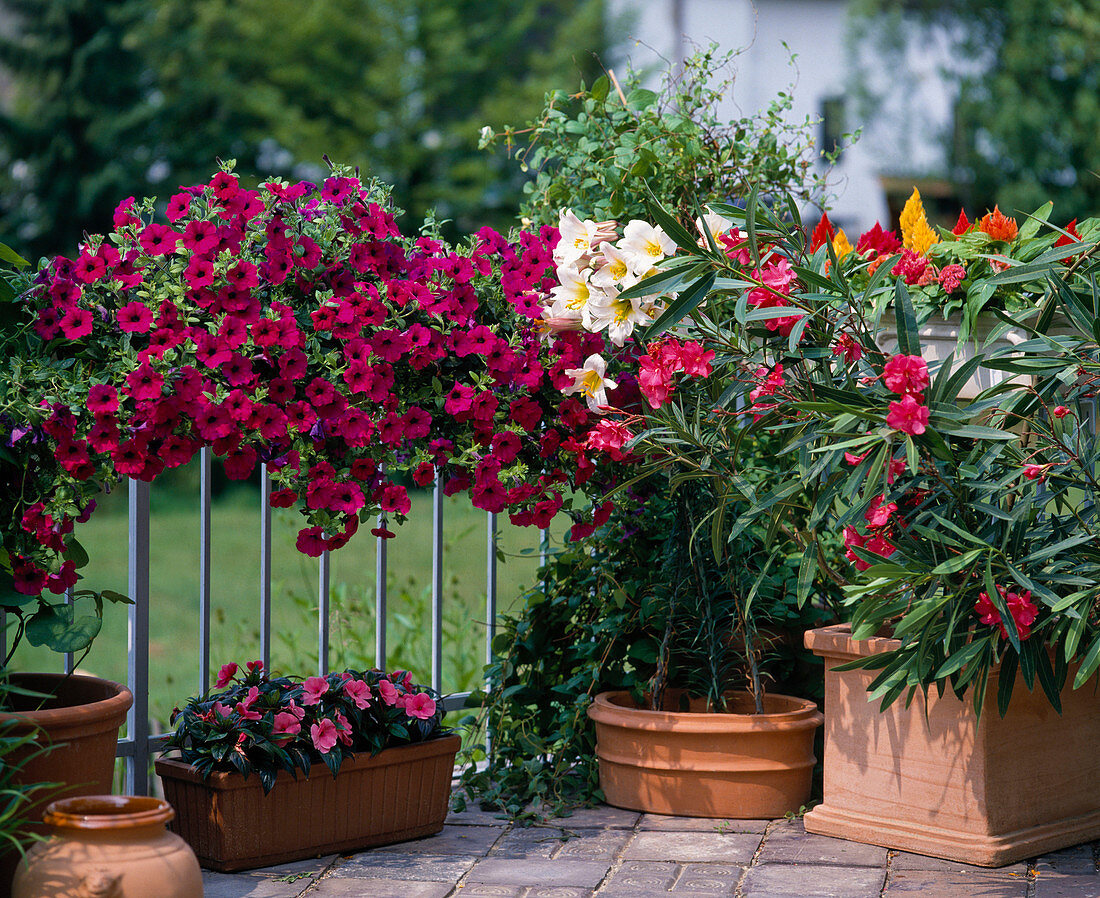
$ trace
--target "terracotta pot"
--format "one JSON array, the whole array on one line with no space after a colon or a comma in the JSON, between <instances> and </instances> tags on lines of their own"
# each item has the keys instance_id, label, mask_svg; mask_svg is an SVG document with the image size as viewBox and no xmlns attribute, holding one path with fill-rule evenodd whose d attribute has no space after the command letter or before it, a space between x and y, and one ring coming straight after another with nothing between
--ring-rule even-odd
<instances>
[{"instance_id":1,"label":"terracotta pot","mask_svg":"<svg viewBox=\"0 0 1100 898\"><path fill-rule=\"evenodd\" d=\"M459 736L447 736L415 744L390 748L372 757L362 754L343 763L335 779L324 765L315 762L308 777L280 771L274 789L265 796L258 777L219 772L205 780L191 765L169 759L156 760L156 771L162 778L165 796L179 812L171 828L189 842L203 867L224 872L242 870L413 839L441 832L447 814L455 756L460 746Z\"/></svg>"},{"instance_id":2,"label":"terracotta pot","mask_svg":"<svg viewBox=\"0 0 1100 898\"><path fill-rule=\"evenodd\" d=\"M702 700L691 700L688 711L655 711L637 707L627 692L610 692L597 695L587 712L596 725L600 786L609 804L630 809L677 816L728 818L774 818L799 809L809 798L814 765L813 740L823 718L812 701L778 694L765 696L765 714L755 715L749 693L734 694L734 713L705 713ZM664 706L671 708L679 705L679 694L670 691Z\"/></svg>"},{"instance_id":3,"label":"terracotta pot","mask_svg":"<svg viewBox=\"0 0 1100 898\"><path fill-rule=\"evenodd\" d=\"M99 795L65 799L50 804L43 819L52 834L47 841L34 845L20 864L13 885L13 898L145 898L154 895L158 898L201 898L203 891L201 873L193 852L180 837L166 830L165 825L175 814L167 802L147 797Z\"/></svg>"},{"instance_id":4,"label":"terracotta pot","mask_svg":"<svg viewBox=\"0 0 1100 898\"><path fill-rule=\"evenodd\" d=\"M40 820L47 803L61 798L85 795L108 794L112 792L118 733L134 700L130 690L112 681L80 675L13 673L9 676L14 685L52 696L48 701L14 696L15 711L0 714L0 720L13 722L7 732L16 736L32 734L36 740L4 759L6 763L21 765L15 781L20 784L57 783L56 787L40 791L36 800L25 812L27 820ZM9 885L19 856L14 852L0 850L0 896ZM48 827L35 823L27 827L41 834L48 832Z\"/></svg>"},{"instance_id":5,"label":"terracotta pot","mask_svg":"<svg viewBox=\"0 0 1100 898\"><path fill-rule=\"evenodd\" d=\"M920 692L907 709L903 698L880 713L878 702L869 702L866 690L877 671L835 671L837 665L898 647L899 643L883 637L854 642L846 625L808 631L805 645L824 659L826 670L824 777L824 801L804 816L807 831L984 866L999 866L1100 837L1100 703L1092 686L1062 692L1063 714L1059 717L1038 685L1032 693L1018 680L1005 718L997 710L998 674L991 672L980 724L976 723L971 698L961 701L949 690L940 698L932 688L926 701Z\"/></svg>"}]
</instances>

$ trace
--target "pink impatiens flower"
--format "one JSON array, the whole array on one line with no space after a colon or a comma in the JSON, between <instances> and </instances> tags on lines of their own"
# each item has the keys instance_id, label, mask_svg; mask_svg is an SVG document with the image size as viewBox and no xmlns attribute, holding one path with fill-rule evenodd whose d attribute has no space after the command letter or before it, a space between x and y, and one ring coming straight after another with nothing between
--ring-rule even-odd
<instances>
[{"instance_id":1,"label":"pink impatiens flower","mask_svg":"<svg viewBox=\"0 0 1100 898\"><path fill-rule=\"evenodd\" d=\"M333 721L327 718L323 718L319 722L312 725L310 729L311 740L316 750L322 754L326 754L331 751L338 741L338 731Z\"/></svg>"},{"instance_id":2,"label":"pink impatiens flower","mask_svg":"<svg viewBox=\"0 0 1100 898\"><path fill-rule=\"evenodd\" d=\"M370 690L368 685L365 681L353 679L347 679L342 688L344 693L353 700L357 708L361 710L367 708L370 704Z\"/></svg>"},{"instance_id":3,"label":"pink impatiens flower","mask_svg":"<svg viewBox=\"0 0 1100 898\"><path fill-rule=\"evenodd\" d=\"M318 676L306 678L302 687L303 693L302 704L307 706L316 705L321 701L321 697L328 691L329 685L326 679Z\"/></svg>"},{"instance_id":4,"label":"pink impatiens flower","mask_svg":"<svg viewBox=\"0 0 1100 898\"><path fill-rule=\"evenodd\" d=\"M903 396L900 401L890 403L886 423L893 429L912 435L919 435L924 433L929 419L929 409L918 401L912 394Z\"/></svg>"},{"instance_id":5,"label":"pink impatiens flower","mask_svg":"<svg viewBox=\"0 0 1100 898\"><path fill-rule=\"evenodd\" d=\"M378 683L378 687L380 695L384 703L391 706L396 704L398 699L398 692L392 683L387 679L383 678Z\"/></svg>"},{"instance_id":6,"label":"pink impatiens flower","mask_svg":"<svg viewBox=\"0 0 1100 898\"><path fill-rule=\"evenodd\" d=\"M216 688L224 688L233 678L237 671L238 667L235 662L230 662L221 667L215 684Z\"/></svg>"},{"instance_id":7,"label":"pink impatiens flower","mask_svg":"<svg viewBox=\"0 0 1100 898\"><path fill-rule=\"evenodd\" d=\"M407 696L404 705L405 711L408 716L421 719L428 719L434 716L436 709L436 703L427 693L416 693Z\"/></svg>"},{"instance_id":8,"label":"pink impatiens flower","mask_svg":"<svg viewBox=\"0 0 1100 898\"><path fill-rule=\"evenodd\" d=\"M279 741L290 738L300 733L301 729L301 723L299 719L295 714L285 711L281 711L275 714L273 725L273 736Z\"/></svg>"}]
</instances>

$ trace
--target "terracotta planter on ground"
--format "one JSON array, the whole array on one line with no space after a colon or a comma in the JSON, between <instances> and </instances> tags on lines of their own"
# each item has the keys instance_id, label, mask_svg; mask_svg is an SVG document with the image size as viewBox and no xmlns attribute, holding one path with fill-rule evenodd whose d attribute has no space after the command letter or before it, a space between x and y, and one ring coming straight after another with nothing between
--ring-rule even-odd
<instances>
[{"instance_id":1,"label":"terracotta planter on ground","mask_svg":"<svg viewBox=\"0 0 1100 898\"><path fill-rule=\"evenodd\" d=\"M170 826L193 848L203 868L230 872L398 842L441 832L447 812L455 757L461 742L458 736L447 736L419 743L387 749L372 758L365 753L344 762L335 780L324 764L314 763L308 778L299 772L297 779L282 770L272 791L265 796L258 776L246 778L236 773L215 773L206 781L191 765L169 759L156 760L156 771L162 778L165 796L179 814Z\"/></svg>"},{"instance_id":2,"label":"terracotta planter on ground","mask_svg":"<svg viewBox=\"0 0 1100 898\"><path fill-rule=\"evenodd\" d=\"M774 818L799 809L809 798L814 765L813 740L823 718L812 701L777 694L765 696L765 714L755 716L750 694L734 695L734 713L705 713L702 700L692 700L687 711L655 711L637 707L627 692L611 692L598 695L587 712L596 725L600 786L609 805L667 815L721 818ZM666 698L665 707L679 707L679 696L673 692Z\"/></svg>"},{"instance_id":3,"label":"terracotta planter on ground","mask_svg":"<svg viewBox=\"0 0 1100 898\"><path fill-rule=\"evenodd\" d=\"M194 854L180 837L165 830L165 824L175 815L170 805L156 798L101 795L66 799L49 804L44 820L51 834L49 839L32 847L17 871L13 885L13 898L56 898L60 896L106 896L113 898L201 898L203 891L201 873Z\"/></svg>"},{"instance_id":4,"label":"terracotta planter on ground","mask_svg":"<svg viewBox=\"0 0 1100 898\"><path fill-rule=\"evenodd\" d=\"M0 721L12 721L13 725L7 731L11 736L34 735L36 740L4 759L5 763L22 766L15 780L20 784L57 783L57 787L36 793L37 800L25 811L27 820L40 820L47 803L61 798L112 792L118 733L133 702L131 690L111 681L82 675L11 673L11 682L15 685L54 697L46 701L14 696L15 710L0 714ZM19 857L16 852L0 850L0 895L8 887ZM33 824L27 827L42 834L48 831L42 824ZM40 751L48 744L50 751Z\"/></svg>"},{"instance_id":5,"label":"terracotta planter on ground","mask_svg":"<svg viewBox=\"0 0 1100 898\"><path fill-rule=\"evenodd\" d=\"M826 671L824 775L824 802L804 816L807 831L984 866L999 866L1100 837L1100 705L1094 688L1066 689L1062 696L1063 714L1058 716L1037 684L1034 693L1017 681L1006 717L998 714L996 672L991 674L980 724L976 724L971 701L960 702L949 689L941 699L933 688L926 701L919 693L907 710L902 699L880 713L878 702L868 702L866 690L876 671L834 671L835 666L898 646L897 641L881 638L853 641L847 626L833 626L806 633L806 646L824 659Z\"/></svg>"}]
</instances>

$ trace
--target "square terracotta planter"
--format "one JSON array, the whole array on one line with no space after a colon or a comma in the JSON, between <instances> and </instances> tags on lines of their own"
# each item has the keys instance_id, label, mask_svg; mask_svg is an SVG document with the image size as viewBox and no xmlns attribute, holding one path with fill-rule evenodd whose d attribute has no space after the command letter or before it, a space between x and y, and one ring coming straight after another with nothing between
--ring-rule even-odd
<instances>
[{"instance_id":1,"label":"square terracotta planter","mask_svg":"<svg viewBox=\"0 0 1100 898\"><path fill-rule=\"evenodd\" d=\"M834 671L838 665L898 646L891 639L852 640L847 625L808 631L804 643L825 661L824 802L805 815L806 831L983 866L1000 866L1100 837L1100 700L1092 684L1062 693L1063 715L1056 713L1039 686L1031 693L1018 681L1006 717L998 715L996 671L991 674L980 724L976 723L971 701L960 702L949 689L941 699L933 688L926 701L920 692L907 709L901 699L882 712L866 691L876 671Z\"/></svg>"},{"instance_id":2,"label":"square terracotta planter","mask_svg":"<svg viewBox=\"0 0 1100 898\"><path fill-rule=\"evenodd\" d=\"M388 749L372 757L364 753L344 762L335 780L323 763L315 763L308 777L281 771L273 790L265 796L258 777L216 772L206 781L191 765L169 759L157 759L156 770L163 780L165 798L178 813L170 828L190 844L202 866L212 870L230 872L398 842L441 832L448 808L455 757L461 742L455 735Z\"/></svg>"}]
</instances>

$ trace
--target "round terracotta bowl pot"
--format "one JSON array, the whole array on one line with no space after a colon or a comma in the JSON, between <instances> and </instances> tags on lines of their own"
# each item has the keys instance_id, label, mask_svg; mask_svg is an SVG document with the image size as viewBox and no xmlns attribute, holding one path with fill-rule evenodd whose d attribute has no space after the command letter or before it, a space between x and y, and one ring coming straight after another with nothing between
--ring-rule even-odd
<instances>
[{"instance_id":1,"label":"round terracotta bowl pot","mask_svg":"<svg viewBox=\"0 0 1100 898\"><path fill-rule=\"evenodd\" d=\"M158 798L102 795L64 799L50 804L43 819L51 831L50 838L33 846L15 873L12 898L56 898L60 896L103 896L111 898L200 898L203 894L201 872L193 851L178 835L168 832L164 825L176 815L171 806Z\"/></svg>"},{"instance_id":2,"label":"round terracotta bowl pot","mask_svg":"<svg viewBox=\"0 0 1100 898\"><path fill-rule=\"evenodd\" d=\"M809 798L815 758L813 751L814 734L824 719L813 701L777 694L765 695L763 715L752 714L753 700L748 693L730 694L732 713L706 713L703 699L690 699L687 710L653 710L639 708L627 692L608 692L597 695L587 712L596 725L600 786L609 805L664 815L720 818L771 819L799 809ZM681 708L680 693L670 691L664 704L668 708Z\"/></svg>"}]
</instances>

